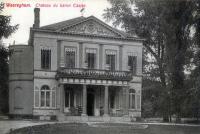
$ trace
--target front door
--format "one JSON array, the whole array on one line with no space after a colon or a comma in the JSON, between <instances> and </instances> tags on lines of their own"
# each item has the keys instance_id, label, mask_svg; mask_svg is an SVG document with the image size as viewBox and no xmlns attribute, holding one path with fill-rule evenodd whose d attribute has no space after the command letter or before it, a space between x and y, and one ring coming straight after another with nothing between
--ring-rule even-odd
<instances>
[{"instance_id":1,"label":"front door","mask_svg":"<svg viewBox=\"0 0 200 134\"><path fill-rule=\"evenodd\" d=\"M87 98L87 112L88 116L94 116L94 101L95 99L94 94L94 90L92 89L88 89Z\"/></svg>"}]
</instances>

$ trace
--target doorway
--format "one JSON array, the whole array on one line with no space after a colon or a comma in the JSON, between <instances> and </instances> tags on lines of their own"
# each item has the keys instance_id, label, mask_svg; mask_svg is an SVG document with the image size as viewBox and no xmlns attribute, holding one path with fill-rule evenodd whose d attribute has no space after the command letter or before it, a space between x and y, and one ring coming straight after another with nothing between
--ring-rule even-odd
<instances>
[{"instance_id":1,"label":"doorway","mask_svg":"<svg viewBox=\"0 0 200 134\"><path fill-rule=\"evenodd\" d=\"M89 88L87 91L87 115L90 116L94 116L94 108L95 94L94 89Z\"/></svg>"}]
</instances>

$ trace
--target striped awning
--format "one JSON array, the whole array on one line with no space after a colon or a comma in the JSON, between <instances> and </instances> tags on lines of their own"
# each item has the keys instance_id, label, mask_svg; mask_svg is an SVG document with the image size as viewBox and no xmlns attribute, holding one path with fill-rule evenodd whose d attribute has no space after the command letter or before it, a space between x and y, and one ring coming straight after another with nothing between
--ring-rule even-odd
<instances>
[{"instance_id":1,"label":"striped awning","mask_svg":"<svg viewBox=\"0 0 200 134\"><path fill-rule=\"evenodd\" d=\"M68 52L75 52L76 50L76 48L65 48L65 51Z\"/></svg>"},{"instance_id":2,"label":"striped awning","mask_svg":"<svg viewBox=\"0 0 200 134\"><path fill-rule=\"evenodd\" d=\"M117 53L117 51L113 50L106 50L106 54L111 55L116 55Z\"/></svg>"},{"instance_id":3,"label":"striped awning","mask_svg":"<svg viewBox=\"0 0 200 134\"><path fill-rule=\"evenodd\" d=\"M97 53L97 50L92 48L87 48L86 51L86 53Z\"/></svg>"},{"instance_id":4,"label":"striped awning","mask_svg":"<svg viewBox=\"0 0 200 134\"><path fill-rule=\"evenodd\" d=\"M138 55L137 52L128 52L128 56L137 56Z\"/></svg>"}]
</instances>

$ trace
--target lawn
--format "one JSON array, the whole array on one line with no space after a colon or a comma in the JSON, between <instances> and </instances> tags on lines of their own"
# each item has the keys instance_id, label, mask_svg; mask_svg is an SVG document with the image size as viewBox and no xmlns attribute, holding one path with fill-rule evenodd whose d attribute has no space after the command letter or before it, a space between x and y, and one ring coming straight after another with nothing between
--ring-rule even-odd
<instances>
[{"instance_id":1,"label":"lawn","mask_svg":"<svg viewBox=\"0 0 200 134\"><path fill-rule=\"evenodd\" d=\"M154 125L146 125L142 125L114 124L98 124L90 125L82 123L67 123L65 124L60 124L46 125L40 126L28 127L16 130L10 133L11 134L200 134L200 127L194 126L174 126Z\"/></svg>"}]
</instances>

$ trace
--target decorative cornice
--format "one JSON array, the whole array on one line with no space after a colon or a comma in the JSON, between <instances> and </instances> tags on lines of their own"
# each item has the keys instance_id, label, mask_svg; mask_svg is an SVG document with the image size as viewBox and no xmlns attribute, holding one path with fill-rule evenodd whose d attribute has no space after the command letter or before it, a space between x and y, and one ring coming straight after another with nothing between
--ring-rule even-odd
<instances>
[{"instance_id":1,"label":"decorative cornice","mask_svg":"<svg viewBox=\"0 0 200 134\"><path fill-rule=\"evenodd\" d=\"M79 36L88 37L99 38L114 39L122 40L131 41L136 41L141 42L145 41L145 39L137 38L131 37L133 38L129 37L125 38L121 37L104 36L94 35L88 34L84 34L70 33L58 31L45 30L41 29L35 29L31 28L32 31L35 32L41 32L46 33L59 34L64 35Z\"/></svg>"}]
</instances>

